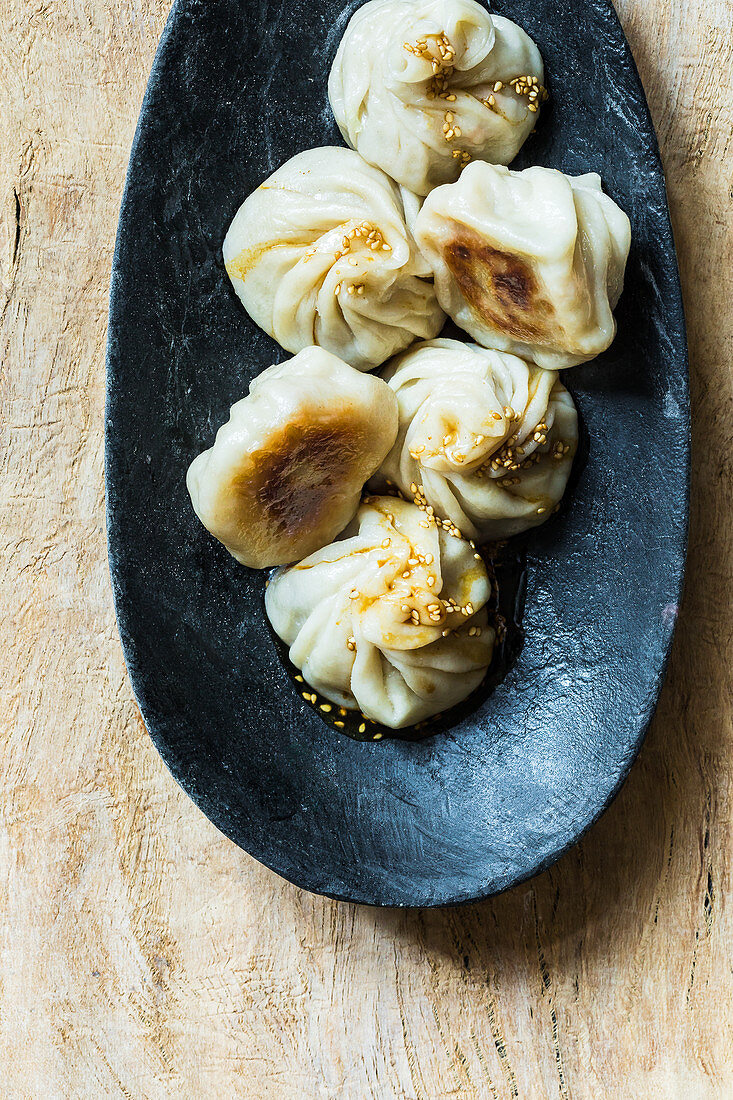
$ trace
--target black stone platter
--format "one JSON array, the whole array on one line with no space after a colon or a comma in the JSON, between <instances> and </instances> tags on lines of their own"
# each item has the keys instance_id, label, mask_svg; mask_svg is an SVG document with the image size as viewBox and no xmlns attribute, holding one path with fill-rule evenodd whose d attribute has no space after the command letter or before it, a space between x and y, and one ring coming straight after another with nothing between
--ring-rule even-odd
<instances>
[{"instance_id":1,"label":"black stone platter","mask_svg":"<svg viewBox=\"0 0 733 1100\"><path fill-rule=\"evenodd\" d=\"M109 335L106 469L110 563L119 625L130 677L151 736L175 778L219 829L258 860L303 888L336 898L387 906L434 906L481 898L518 883L554 862L599 816L618 790L639 750L662 684L682 582L687 525L689 435L686 342L677 266L656 139L634 64L610 0L505 0L496 10L516 20L537 40L545 60L552 100L515 167L537 162L576 174L598 170L607 190L632 218L633 241L616 342L600 360L563 374L581 409L589 443L565 509L526 540L522 647L500 683L468 710L422 741L391 738L360 744L325 724L297 692L278 654L263 613L264 575L241 568L195 519L185 488L185 471L259 371L287 355L251 323L227 283L220 251L225 231L240 202L270 172L300 149L339 142L325 88L330 64L352 10L335 0L182 0L172 10L153 68L136 135L122 209L113 271Z\"/></svg>"}]
</instances>

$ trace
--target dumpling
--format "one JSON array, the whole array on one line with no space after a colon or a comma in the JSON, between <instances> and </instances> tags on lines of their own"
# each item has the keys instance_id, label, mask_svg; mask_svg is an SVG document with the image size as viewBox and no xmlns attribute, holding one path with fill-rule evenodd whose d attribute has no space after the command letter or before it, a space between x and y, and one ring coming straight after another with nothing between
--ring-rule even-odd
<instances>
[{"instance_id":1,"label":"dumpling","mask_svg":"<svg viewBox=\"0 0 733 1100\"><path fill-rule=\"evenodd\" d=\"M600 177L594 174L574 178L552 169L534 166L520 173L478 162L467 167L457 182L430 193L415 220L415 237L434 270L438 299L454 321L482 345L519 354L546 368L559 369L587 361L609 348L617 328L612 311L621 295L630 242L630 219L601 189Z\"/></svg>"},{"instance_id":2,"label":"dumpling","mask_svg":"<svg viewBox=\"0 0 733 1100\"><path fill-rule=\"evenodd\" d=\"M266 592L266 610L275 631L290 647L290 658L313 689L341 706L360 710L369 718L394 729L410 725L450 708L467 697L480 684L491 661L495 639L485 606L491 590L485 564L470 545L434 522L424 510L392 496L366 499L346 537L274 576Z\"/></svg>"},{"instance_id":3,"label":"dumpling","mask_svg":"<svg viewBox=\"0 0 733 1100\"><path fill-rule=\"evenodd\" d=\"M396 442L371 485L395 485L405 496L432 507L436 515L450 521L466 538L483 540L504 538L545 522L564 493L578 442L578 417L571 397L555 373L528 364L517 356L445 338L418 345L403 354L382 373L398 400L400 421Z\"/></svg>"},{"instance_id":4,"label":"dumpling","mask_svg":"<svg viewBox=\"0 0 733 1100\"><path fill-rule=\"evenodd\" d=\"M230 227L223 246L226 269L237 293L253 320L288 351L297 352L308 346L319 345L361 370L372 369L413 342L437 335L445 319L436 299L431 273L406 226L402 196L396 184L353 151L335 146L304 151L285 163L244 201Z\"/></svg>"},{"instance_id":5,"label":"dumpling","mask_svg":"<svg viewBox=\"0 0 733 1100\"><path fill-rule=\"evenodd\" d=\"M414 193L425 196L434 186L454 181L470 159L510 164L537 123L539 104L548 96L543 86L543 62L535 44L522 29L508 19L492 15L475 0L371 0L353 14L338 50L329 78L329 97L336 120L346 141L368 160Z\"/></svg>"},{"instance_id":6,"label":"dumpling","mask_svg":"<svg viewBox=\"0 0 733 1100\"><path fill-rule=\"evenodd\" d=\"M249 395L232 406L229 419L218 431L214 446L197 457L188 469L187 484L194 510L206 528L244 565L259 568L295 561L328 543L350 522L358 508L362 487L393 445L397 429L397 402L390 388L380 378L360 373L321 348L308 348L283 364L271 366L251 383Z\"/></svg>"}]
</instances>

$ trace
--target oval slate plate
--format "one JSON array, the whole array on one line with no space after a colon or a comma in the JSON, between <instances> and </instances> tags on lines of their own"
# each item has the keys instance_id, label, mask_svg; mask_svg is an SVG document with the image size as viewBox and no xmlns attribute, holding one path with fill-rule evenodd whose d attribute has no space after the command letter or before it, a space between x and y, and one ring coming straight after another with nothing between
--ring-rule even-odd
<instances>
[{"instance_id":1,"label":"oval slate plate","mask_svg":"<svg viewBox=\"0 0 733 1100\"><path fill-rule=\"evenodd\" d=\"M550 865L597 818L618 790L640 746L659 693L677 610L686 540L689 429L685 335L677 268L656 141L632 58L609 0L507 0L496 8L521 23L541 46L553 100L517 164L541 163L576 174L595 169L633 222L633 242L615 346L599 361L563 374L579 403L591 444L569 507L528 540L524 647L505 679L468 719L421 742L355 743L323 724L295 693L278 658L262 610L263 576L240 568L195 520L184 485L186 465L204 447L254 374L286 355L250 322L227 284L221 258L222 237L240 201L273 169L301 148L339 142L325 95L328 69L351 10L333 0L181 0L171 14L153 69L134 145L114 261L108 354L107 473L110 560L118 618L132 684L152 738L176 779L219 828L256 858L302 887L338 898L384 905L434 905L467 901L499 891Z\"/></svg>"}]
</instances>

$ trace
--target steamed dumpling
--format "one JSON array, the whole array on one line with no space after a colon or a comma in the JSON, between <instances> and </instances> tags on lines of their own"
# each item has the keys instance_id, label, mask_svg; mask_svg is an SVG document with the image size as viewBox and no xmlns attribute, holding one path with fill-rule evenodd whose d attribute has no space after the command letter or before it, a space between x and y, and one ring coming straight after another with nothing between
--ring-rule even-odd
<instances>
[{"instance_id":1,"label":"steamed dumpling","mask_svg":"<svg viewBox=\"0 0 733 1100\"><path fill-rule=\"evenodd\" d=\"M422 509L392 496L366 499L346 537L276 575L266 591L266 610L274 629L290 648L290 658L314 689L341 706L362 711L369 718L395 729L410 725L450 708L467 697L481 683L491 660L495 638L485 607L491 588L484 563L469 544L438 525Z\"/></svg>"},{"instance_id":2,"label":"steamed dumpling","mask_svg":"<svg viewBox=\"0 0 733 1100\"><path fill-rule=\"evenodd\" d=\"M329 96L334 115L345 140L369 161L416 194L425 195L434 187L455 180L471 158L505 164L511 162L537 123L539 105L545 98L542 59L535 44L522 29L508 19L492 15L475 0L371 0L353 14L337 53L329 78Z\"/></svg>"},{"instance_id":3,"label":"steamed dumpling","mask_svg":"<svg viewBox=\"0 0 733 1100\"><path fill-rule=\"evenodd\" d=\"M251 383L249 395L232 406L229 420L219 429L214 446L197 457L188 469L187 484L194 509L206 528L244 565L260 568L298 560L331 540L348 524L356 512L363 486L394 443L397 427L397 401L388 386L378 378L358 372L328 352L316 347L304 350L288 362L268 368Z\"/></svg>"},{"instance_id":4,"label":"steamed dumpling","mask_svg":"<svg viewBox=\"0 0 733 1100\"><path fill-rule=\"evenodd\" d=\"M545 522L563 495L577 446L578 433L577 414L571 397L554 373L528 364L517 356L447 339L417 345L396 359L382 374L399 401L399 427L396 442L372 484L388 481L406 495L427 503L439 517L448 518L466 538L501 539Z\"/></svg>"},{"instance_id":5,"label":"steamed dumpling","mask_svg":"<svg viewBox=\"0 0 733 1100\"><path fill-rule=\"evenodd\" d=\"M535 166L518 173L503 167L477 163L467 166L457 183L436 189L428 196L414 223L417 242L433 268L439 301L450 317L482 345L519 354L546 368L559 369L587 361L609 348L617 329L612 311L621 295L630 242L630 219L601 189L601 179L594 174L573 178L555 170Z\"/></svg>"},{"instance_id":6,"label":"steamed dumpling","mask_svg":"<svg viewBox=\"0 0 733 1100\"><path fill-rule=\"evenodd\" d=\"M406 226L403 200L397 185L353 151L335 146L304 151L284 164L246 199L231 224L223 248L226 269L237 293L253 320L292 353L315 344L337 355L360 370L372 369L416 340L436 336L445 319L437 301L430 271Z\"/></svg>"}]
</instances>

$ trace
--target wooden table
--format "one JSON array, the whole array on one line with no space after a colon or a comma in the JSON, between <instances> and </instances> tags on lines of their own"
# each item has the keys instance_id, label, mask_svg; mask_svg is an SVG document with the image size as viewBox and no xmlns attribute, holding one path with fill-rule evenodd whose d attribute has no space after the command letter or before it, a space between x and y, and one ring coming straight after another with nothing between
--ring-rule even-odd
<instances>
[{"instance_id":1,"label":"wooden table","mask_svg":"<svg viewBox=\"0 0 733 1100\"><path fill-rule=\"evenodd\" d=\"M690 335L694 421L692 523L687 589L666 688L645 748L617 802L592 832L551 871L493 901L453 911L374 911L312 897L282 881L225 840L176 786L149 740L132 698L113 617L106 559L102 454L105 332L109 273L122 183L141 99L168 0L0 0L1 145L0 484L1 645L0 838L0 1097L31 1098L364 1098L696 1098L733 1096L731 883L733 744L731 725L731 296L731 9L728 0L621 0L620 12L643 77L662 144L682 270Z\"/></svg>"}]
</instances>

